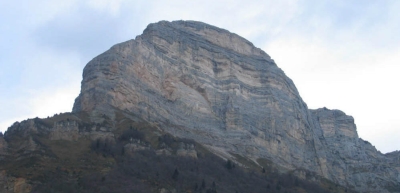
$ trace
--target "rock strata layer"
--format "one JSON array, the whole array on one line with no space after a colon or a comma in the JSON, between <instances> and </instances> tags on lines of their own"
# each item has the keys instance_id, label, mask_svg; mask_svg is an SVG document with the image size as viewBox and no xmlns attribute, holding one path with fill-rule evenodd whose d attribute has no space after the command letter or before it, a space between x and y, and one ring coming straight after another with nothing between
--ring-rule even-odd
<instances>
[{"instance_id":1,"label":"rock strata layer","mask_svg":"<svg viewBox=\"0 0 400 193\"><path fill-rule=\"evenodd\" d=\"M176 136L193 139L211 148L221 155L230 155L237 154L256 161L261 158L267 159L287 170L305 169L342 185L348 186L362 191L383 192L390 186L398 186L400 181L399 163L394 156L383 155L370 144L358 137L353 118L339 111L326 109L310 110L300 96L294 84L265 52L243 38L226 30L199 22L189 21L180 21L170 22L162 21L148 26L141 35L132 40L118 44L89 62L84 70L81 91L74 104L73 112L85 111L91 113L93 121L101 122L101 116L115 117L114 109L122 110L159 125L163 129Z\"/></svg>"}]
</instances>

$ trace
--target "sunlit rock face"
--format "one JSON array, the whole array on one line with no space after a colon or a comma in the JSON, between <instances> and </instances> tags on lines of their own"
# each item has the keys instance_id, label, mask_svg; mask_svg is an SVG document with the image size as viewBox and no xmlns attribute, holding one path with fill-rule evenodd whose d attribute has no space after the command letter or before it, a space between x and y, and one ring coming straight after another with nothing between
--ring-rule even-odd
<instances>
[{"instance_id":1,"label":"sunlit rock face","mask_svg":"<svg viewBox=\"0 0 400 193\"><path fill-rule=\"evenodd\" d=\"M142 35L133 40L116 45L108 51L92 60L84 69L81 95L76 100L74 111L84 111L109 112L112 107L128 111L150 121L169 125L168 130L176 135L192 138L200 142L252 157L267 157L278 160L290 168L295 161L303 167L312 168L316 166L316 158L311 141L313 140L312 123L307 107L300 97L293 83L264 51L254 47L251 43L235 34L203 23L178 21L180 22L162 22L149 25Z\"/></svg>"},{"instance_id":2,"label":"sunlit rock face","mask_svg":"<svg viewBox=\"0 0 400 193\"><path fill-rule=\"evenodd\" d=\"M259 158L266 158L288 170L305 169L344 185L349 184L359 189L367 188L367 180L373 179L379 174L365 166L364 161L373 160L369 164L376 164L375 160L387 159L369 144L358 138L353 119L341 112L324 109L309 111L293 83L266 53L243 38L226 30L199 22L189 21L180 21L170 22L162 21L148 26L141 35L132 40L118 44L89 62L84 70L81 92L74 104L73 112L87 111L91 113L94 121L102 121L97 117L105 115L111 117L115 116L114 109L120 109L159 125L163 129L177 136L193 139L205 145L217 153L226 157L233 153L245 156L255 161ZM366 178L360 177L350 169L361 165L371 177ZM392 179L391 175L399 175L397 170L386 179Z\"/></svg>"}]
</instances>

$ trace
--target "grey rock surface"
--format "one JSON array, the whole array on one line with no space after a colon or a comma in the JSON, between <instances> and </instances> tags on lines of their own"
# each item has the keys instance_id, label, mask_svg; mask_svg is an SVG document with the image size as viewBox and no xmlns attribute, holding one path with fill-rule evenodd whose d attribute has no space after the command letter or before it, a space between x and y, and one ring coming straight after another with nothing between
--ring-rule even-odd
<instances>
[{"instance_id":1,"label":"grey rock surface","mask_svg":"<svg viewBox=\"0 0 400 193\"><path fill-rule=\"evenodd\" d=\"M387 187L399 185L399 163L395 156L387 156L380 153L370 144L359 138L352 118L339 111L326 109L310 110L300 96L294 84L265 52L243 38L226 30L203 23L191 21L180 21L170 22L162 21L148 26L141 35L132 40L118 44L89 62L84 69L81 91L74 104L73 112L85 111L91 113L92 120L100 122L99 115L106 115L111 118L115 117L114 109L122 110L158 125L166 131L176 136L194 139L222 155L238 154L256 161L260 158L268 159L288 170L305 169L335 182L361 191L378 192L385 192Z\"/></svg>"},{"instance_id":2,"label":"grey rock surface","mask_svg":"<svg viewBox=\"0 0 400 193\"><path fill-rule=\"evenodd\" d=\"M197 158L197 150L196 152L194 144L189 144L181 142L179 145L179 146L176 153L177 155L187 157Z\"/></svg>"},{"instance_id":3,"label":"grey rock surface","mask_svg":"<svg viewBox=\"0 0 400 193\"><path fill-rule=\"evenodd\" d=\"M398 187L400 180L400 163L395 152L385 155L376 150L370 143L358 137L353 118L338 110L330 110L324 108L311 111L316 127L315 129L317 137L320 141L320 149L324 162L324 176L332 180L351 187L362 192L386 192L387 187Z\"/></svg>"},{"instance_id":4,"label":"grey rock surface","mask_svg":"<svg viewBox=\"0 0 400 193\"><path fill-rule=\"evenodd\" d=\"M50 140L70 140L68 141L77 140L79 137L79 126L77 122L75 121L62 121L58 122L55 122L53 127L50 131L50 132L49 136Z\"/></svg>"}]
</instances>

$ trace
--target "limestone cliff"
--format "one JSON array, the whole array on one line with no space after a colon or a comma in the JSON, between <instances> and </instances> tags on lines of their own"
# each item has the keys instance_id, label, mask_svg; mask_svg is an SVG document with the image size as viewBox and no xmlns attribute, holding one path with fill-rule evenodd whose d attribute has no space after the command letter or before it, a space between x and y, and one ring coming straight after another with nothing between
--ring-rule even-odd
<instances>
[{"instance_id":1,"label":"limestone cliff","mask_svg":"<svg viewBox=\"0 0 400 193\"><path fill-rule=\"evenodd\" d=\"M102 122L102 115L115 119L114 109L120 109L160 126L160 128L176 136L193 139L203 144L221 156L228 157L237 154L256 161L261 158L270 160L287 171L301 169L313 172L337 183L363 191L378 192L385 192L388 186L398 186L400 181L399 162L390 156L381 155L372 145L358 137L353 119L341 112L326 109L310 110L300 96L294 84L265 52L243 38L226 30L199 22L189 21L180 21L170 22L162 21L148 26L141 35L132 40L115 45L109 50L90 61L84 69L81 92L74 104L73 112L89 111L93 122Z\"/></svg>"},{"instance_id":2,"label":"limestone cliff","mask_svg":"<svg viewBox=\"0 0 400 193\"><path fill-rule=\"evenodd\" d=\"M252 158L265 157L281 163L286 167L293 169L299 167L310 168L320 173L319 165L312 142L314 123L305 103L301 99L293 83L265 52L255 47L249 42L235 34L203 23L178 21L180 22L163 22L149 25L142 35L133 40L114 46L108 51L92 60L84 69L81 94L76 100L73 112L83 111L112 115L112 107L130 112L140 116L146 120L164 125L169 132L179 136L192 138L204 144L209 144L215 147L222 147L225 151L238 153ZM295 166L291 163L300 164Z\"/></svg>"},{"instance_id":3,"label":"limestone cliff","mask_svg":"<svg viewBox=\"0 0 400 193\"><path fill-rule=\"evenodd\" d=\"M363 192L384 192L383 188L398 187L400 180L400 163L393 154L389 154L383 155L373 146L368 142L358 137L353 118L338 110L330 110L323 108L316 110L311 110L314 121L317 123L315 128L316 134L321 142L319 148L321 153L328 178L340 182L345 182L345 185L352 187Z\"/></svg>"}]
</instances>

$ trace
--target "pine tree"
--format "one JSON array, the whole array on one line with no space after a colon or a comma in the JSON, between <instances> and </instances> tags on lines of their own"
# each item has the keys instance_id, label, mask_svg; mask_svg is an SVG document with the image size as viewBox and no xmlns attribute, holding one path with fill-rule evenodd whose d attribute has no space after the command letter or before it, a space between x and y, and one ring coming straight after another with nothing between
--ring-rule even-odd
<instances>
[{"instance_id":1,"label":"pine tree","mask_svg":"<svg viewBox=\"0 0 400 193\"><path fill-rule=\"evenodd\" d=\"M177 179L179 175L179 172L176 168L172 176L172 179L177 180Z\"/></svg>"},{"instance_id":2,"label":"pine tree","mask_svg":"<svg viewBox=\"0 0 400 193\"><path fill-rule=\"evenodd\" d=\"M201 187L204 189L206 186L205 180L203 178Z\"/></svg>"},{"instance_id":3,"label":"pine tree","mask_svg":"<svg viewBox=\"0 0 400 193\"><path fill-rule=\"evenodd\" d=\"M231 169L235 167L234 166L231 160L228 159L226 165L227 169Z\"/></svg>"}]
</instances>

